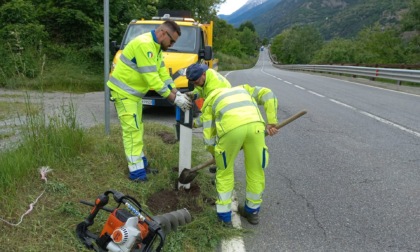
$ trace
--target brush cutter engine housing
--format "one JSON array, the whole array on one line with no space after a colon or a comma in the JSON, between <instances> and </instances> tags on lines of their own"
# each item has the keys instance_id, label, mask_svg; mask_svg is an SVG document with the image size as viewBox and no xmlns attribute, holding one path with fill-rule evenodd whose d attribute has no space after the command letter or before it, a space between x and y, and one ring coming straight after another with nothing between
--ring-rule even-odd
<instances>
[{"instance_id":1,"label":"brush cutter engine housing","mask_svg":"<svg viewBox=\"0 0 420 252\"><path fill-rule=\"evenodd\" d=\"M148 226L144 223L139 222L139 218L133 215L123 209L116 209L110 214L106 223L103 229L99 238L105 241L106 249L113 252L127 251L131 251L132 248L140 245L135 243L140 243L146 237L148 233Z\"/></svg>"},{"instance_id":2,"label":"brush cutter engine housing","mask_svg":"<svg viewBox=\"0 0 420 252\"><path fill-rule=\"evenodd\" d=\"M191 216L187 210L183 209L157 216L153 218L142 210L140 204L133 198L116 191L110 190L98 196L94 203L82 201L80 202L93 207L88 216L85 220L77 225L76 232L79 238L87 248L100 252L131 252L160 251L164 245L165 235L171 231L176 231L177 227L184 224L191 222ZM100 209L111 213L102 229L100 235L95 234L87 229L93 225L96 216ZM116 208L112 209L105 207L108 202L110 192L114 195L115 201L119 204ZM129 210L119 208L121 204L125 205Z\"/></svg>"}]
</instances>

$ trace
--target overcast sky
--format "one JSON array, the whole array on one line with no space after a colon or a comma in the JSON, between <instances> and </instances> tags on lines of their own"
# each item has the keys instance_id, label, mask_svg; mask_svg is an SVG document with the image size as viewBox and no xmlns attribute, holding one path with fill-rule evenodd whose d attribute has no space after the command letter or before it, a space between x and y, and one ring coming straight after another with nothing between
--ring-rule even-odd
<instances>
[{"instance_id":1,"label":"overcast sky","mask_svg":"<svg viewBox=\"0 0 420 252\"><path fill-rule=\"evenodd\" d=\"M220 6L219 10L217 14L223 14L228 15L234 12L245 4L248 0L226 0L226 2Z\"/></svg>"}]
</instances>

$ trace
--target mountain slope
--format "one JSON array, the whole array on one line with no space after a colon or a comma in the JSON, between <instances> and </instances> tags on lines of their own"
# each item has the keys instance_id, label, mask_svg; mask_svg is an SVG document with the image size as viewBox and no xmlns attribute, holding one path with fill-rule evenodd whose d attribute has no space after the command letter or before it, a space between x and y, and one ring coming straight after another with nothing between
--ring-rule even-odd
<instances>
[{"instance_id":1,"label":"mountain slope","mask_svg":"<svg viewBox=\"0 0 420 252\"><path fill-rule=\"evenodd\" d=\"M258 6L268 1L269 0L248 0L243 6L233 13L231 15L227 16L228 20L231 20L236 18L248 12L252 12L253 9Z\"/></svg>"},{"instance_id":2,"label":"mountain slope","mask_svg":"<svg viewBox=\"0 0 420 252\"><path fill-rule=\"evenodd\" d=\"M244 22L248 21L249 20L253 20L259 15L266 12L275 5L281 1L282 0L249 0L248 2L236 11L230 15L219 15L219 18L226 20L229 24L231 24L236 27L237 27Z\"/></svg>"},{"instance_id":3,"label":"mountain slope","mask_svg":"<svg viewBox=\"0 0 420 252\"><path fill-rule=\"evenodd\" d=\"M242 23L249 20L253 23L260 37L267 37L269 38L281 33L283 30L295 25L309 24L316 26L327 40L337 36L347 38L354 37L360 30L377 22L385 26L399 23L400 13L403 9L407 7L409 0L309 0L269 0L253 8L248 11L239 13L235 12L231 15L223 18L229 23L237 27ZM247 7L243 6L244 10Z\"/></svg>"}]
</instances>

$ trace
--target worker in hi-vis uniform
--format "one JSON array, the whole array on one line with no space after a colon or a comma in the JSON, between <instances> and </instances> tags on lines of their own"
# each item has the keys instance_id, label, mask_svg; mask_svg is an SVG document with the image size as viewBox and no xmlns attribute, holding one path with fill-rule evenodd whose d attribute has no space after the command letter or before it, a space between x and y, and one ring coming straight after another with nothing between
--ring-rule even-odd
<instances>
[{"instance_id":1,"label":"worker in hi-vis uniform","mask_svg":"<svg viewBox=\"0 0 420 252\"><path fill-rule=\"evenodd\" d=\"M231 207L234 184L234 163L239 151L243 149L245 159L246 181L246 198L244 206L240 206L240 214L246 218L251 224L258 224L259 220L258 214L262 203L262 197L265 187L265 174L264 169L268 166L269 160L268 148L265 143L265 134L272 136L279 133L275 126L278 122L277 116L278 102L276 97L270 89L256 86L252 87L246 84L232 88L216 88L208 93L203 105L199 123L196 120L195 127L203 127L203 133L204 143L208 151L214 156L217 168L216 175L216 188L218 195L216 206L217 213L219 220L226 224L231 226ZM193 65L187 71L187 78L197 86L203 86L204 82L200 74L200 68ZM267 125L260 111L258 105L263 105L267 118ZM200 77L197 77L196 71Z\"/></svg>"},{"instance_id":2,"label":"worker in hi-vis uniform","mask_svg":"<svg viewBox=\"0 0 420 252\"><path fill-rule=\"evenodd\" d=\"M209 69L207 65L203 64L196 63L188 67L186 75L193 79L197 80L200 79L203 83L201 86L197 85L194 86L194 90L186 93L192 100L194 100L201 98L207 99L206 98L211 91L217 88L230 88L231 86L230 82L223 76L219 73L213 69Z\"/></svg>"},{"instance_id":3,"label":"worker in hi-vis uniform","mask_svg":"<svg viewBox=\"0 0 420 252\"><path fill-rule=\"evenodd\" d=\"M136 181L146 181L147 177L146 172L149 165L143 150L144 145L143 138L142 105L142 99L150 89L155 90L158 94L179 106L184 111L190 108L192 104L189 97L172 87L173 81L163 61L162 51L166 51L169 47L173 45L181 34L180 28L175 22L167 20L156 29L139 36L130 41L123 50L119 60L107 84L110 89L111 96L111 100L115 102L115 106L122 128L123 143L126 157L128 162L129 174L130 179Z\"/></svg>"}]
</instances>

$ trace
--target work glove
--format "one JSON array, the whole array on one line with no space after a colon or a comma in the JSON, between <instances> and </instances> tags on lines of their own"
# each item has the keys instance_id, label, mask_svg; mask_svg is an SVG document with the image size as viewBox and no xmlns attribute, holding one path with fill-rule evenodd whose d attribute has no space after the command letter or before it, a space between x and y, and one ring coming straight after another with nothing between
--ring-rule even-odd
<instances>
[{"instance_id":1,"label":"work glove","mask_svg":"<svg viewBox=\"0 0 420 252\"><path fill-rule=\"evenodd\" d=\"M192 107L192 103L190 98L187 95L183 94L179 91L177 91L176 96L174 102L177 106L181 108L184 112Z\"/></svg>"},{"instance_id":2,"label":"work glove","mask_svg":"<svg viewBox=\"0 0 420 252\"><path fill-rule=\"evenodd\" d=\"M185 94L189 97L191 101L195 100L196 98L196 94L195 94L192 92L186 92Z\"/></svg>"}]
</instances>

